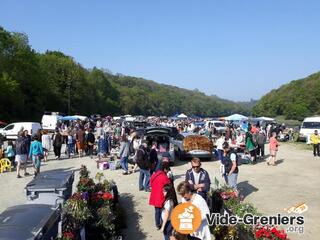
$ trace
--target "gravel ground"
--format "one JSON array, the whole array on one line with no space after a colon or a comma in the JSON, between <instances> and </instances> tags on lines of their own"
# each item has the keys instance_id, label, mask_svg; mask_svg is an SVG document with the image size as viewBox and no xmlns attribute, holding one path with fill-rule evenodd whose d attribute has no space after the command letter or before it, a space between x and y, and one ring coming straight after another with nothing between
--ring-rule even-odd
<instances>
[{"instance_id":1,"label":"gravel ground","mask_svg":"<svg viewBox=\"0 0 320 240\"><path fill-rule=\"evenodd\" d=\"M320 164L320 157L314 157L310 151L298 149L291 145L285 144L281 144L278 157L279 161L277 167L267 166L265 162L261 161L255 165L241 165L239 171L238 185L241 192L245 197L245 201L253 203L257 207L260 212L270 215L278 213L285 214L284 209L293 205L300 203L306 203L310 209L303 214L306 220L303 234L289 234L291 239L307 240L317 239L320 234L319 222L320 214L320 206L319 202L320 196L319 188L320 182L319 176ZM127 221L128 227L124 231L124 239L144 239L157 240L162 239L161 234L154 228L154 209L148 205L149 193L138 191L138 181L139 173L123 176L120 170L112 171L106 170L102 172L109 179L113 179L117 183L121 196L121 202L128 212ZM32 180L32 176L17 179L14 172L0 174L0 188L2 192L0 199L0 212L11 206L25 203L26 201L24 190L25 185ZM98 170L96 168L96 163L88 157L78 158L59 160L51 160L43 164L41 171L56 169L71 169L76 170L80 168L81 164L86 164L93 177ZM184 175L190 164L186 162L177 162L172 169L176 179L175 183L176 185L184 179ZM216 160L209 162L204 162L202 166L209 172L212 182L215 176L221 183L223 182L219 173L219 164ZM77 181L78 175L76 171L75 183Z\"/></svg>"}]
</instances>

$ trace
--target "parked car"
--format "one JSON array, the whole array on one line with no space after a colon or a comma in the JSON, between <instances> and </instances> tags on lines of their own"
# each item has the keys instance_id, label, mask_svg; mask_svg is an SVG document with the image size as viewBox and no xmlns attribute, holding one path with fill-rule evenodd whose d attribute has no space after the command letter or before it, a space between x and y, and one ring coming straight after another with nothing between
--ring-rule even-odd
<instances>
[{"instance_id":1,"label":"parked car","mask_svg":"<svg viewBox=\"0 0 320 240\"><path fill-rule=\"evenodd\" d=\"M308 138L313 134L315 130L319 130L317 131L320 132L320 117L316 116L315 117L311 117L305 118L302 124L299 132L299 136L298 140L301 141L306 141L310 140Z\"/></svg>"},{"instance_id":2,"label":"parked car","mask_svg":"<svg viewBox=\"0 0 320 240\"><path fill-rule=\"evenodd\" d=\"M216 120L212 120L210 121L206 121L205 125L207 128L211 128L209 127L214 126L219 133L224 133L226 131L226 127L224 122Z\"/></svg>"},{"instance_id":3,"label":"parked car","mask_svg":"<svg viewBox=\"0 0 320 240\"><path fill-rule=\"evenodd\" d=\"M19 122L15 123L12 123L6 126L5 128L1 129L0 130L0 134L4 136L7 139L17 139L18 132L21 130L28 130L29 134L32 135L36 133L39 129L42 129L40 123L34 122Z\"/></svg>"},{"instance_id":4,"label":"parked car","mask_svg":"<svg viewBox=\"0 0 320 240\"><path fill-rule=\"evenodd\" d=\"M193 133L182 133L177 135L175 139L173 139L174 148L175 154L180 160L187 160L192 158L195 157L202 159L206 159L211 160L213 155L213 144L211 140L207 137L202 135L198 135Z\"/></svg>"},{"instance_id":5,"label":"parked car","mask_svg":"<svg viewBox=\"0 0 320 240\"><path fill-rule=\"evenodd\" d=\"M172 130L171 128L161 127L150 127L145 130L145 134L144 138L148 143L148 147L151 147L152 143L153 142L157 142L158 147L159 151L158 152L158 158L161 159L163 153L168 152L170 155L170 163L174 165L175 157L174 148L171 135L172 134Z\"/></svg>"}]
</instances>

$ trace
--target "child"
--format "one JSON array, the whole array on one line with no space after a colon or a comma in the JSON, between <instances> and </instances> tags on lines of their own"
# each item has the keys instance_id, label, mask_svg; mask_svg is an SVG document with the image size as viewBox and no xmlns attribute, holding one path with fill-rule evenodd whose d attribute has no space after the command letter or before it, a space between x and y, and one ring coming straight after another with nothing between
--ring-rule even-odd
<instances>
[{"instance_id":1,"label":"child","mask_svg":"<svg viewBox=\"0 0 320 240\"><path fill-rule=\"evenodd\" d=\"M175 190L172 184L169 184L164 186L163 191L165 197L165 201L163 206L161 214L162 224L160 231L162 232L164 236L164 240L169 240L173 230L173 228L171 224L171 218L170 216L173 209L177 204L177 200Z\"/></svg>"},{"instance_id":2,"label":"child","mask_svg":"<svg viewBox=\"0 0 320 240\"><path fill-rule=\"evenodd\" d=\"M29 154L29 158L32 159L34 168L35 170L34 174L34 178L40 173L41 159L43 156L43 150L41 142L39 140L37 135L35 135L32 140L33 140L30 147Z\"/></svg>"},{"instance_id":3,"label":"child","mask_svg":"<svg viewBox=\"0 0 320 240\"><path fill-rule=\"evenodd\" d=\"M13 148L13 143L12 141L8 141L8 145L5 152L5 156L10 160L11 164L11 166L15 167L15 163L14 160L15 156L15 152Z\"/></svg>"},{"instance_id":4,"label":"child","mask_svg":"<svg viewBox=\"0 0 320 240\"><path fill-rule=\"evenodd\" d=\"M67 141L67 148L68 158L70 158L71 154L74 154L74 146L75 148L74 144L75 146L74 136L73 136L71 131L68 132Z\"/></svg>"}]
</instances>

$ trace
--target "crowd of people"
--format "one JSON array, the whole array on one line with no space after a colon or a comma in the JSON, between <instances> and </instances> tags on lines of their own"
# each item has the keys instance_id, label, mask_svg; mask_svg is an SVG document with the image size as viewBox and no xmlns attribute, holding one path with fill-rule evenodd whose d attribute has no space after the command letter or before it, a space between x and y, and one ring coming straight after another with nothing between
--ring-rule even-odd
<instances>
[{"instance_id":1,"label":"crowd of people","mask_svg":"<svg viewBox=\"0 0 320 240\"><path fill-rule=\"evenodd\" d=\"M136 172L139 168L139 176L138 185L140 191L150 192L149 204L154 207L155 215L155 227L163 233L164 239L199 239L204 240L211 239L210 232L205 220L205 215L209 212L208 203L208 198L211 182L209 173L201 167L201 160L197 158L192 158L190 169L186 172L184 181L175 188L174 175L170 167L170 153L163 153L159 159L158 155L159 147L157 142L152 142L151 146L137 133L135 128L129 124L117 122L110 119L93 121L74 121L66 123L59 123L54 133L50 134L46 131L39 131L31 136L27 131L21 130L15 143L9 141L5 153L11 161L17 172L17 178L21 178L20 170L24 171L25 176L30 175L26 170L26 164L29 159L33 164L35 178L39 174L42 161L48 161L48 156L52 148L56 159L61 159L62 146L65 145L65 154L67 158L88 156L92 158L96 156L97 159L107 157L117 147L123 176ZM224 132L217 131L214 126L197 126L194 121L187 120L175 121L162 121L156 118L151 124L158 126L176 127L179 132L192 132L204 135L211 139L215 147L215 155L221 164L220 171L224 178L227 185L237 193L237 180L239 172L239 152L243 151L250 155L250 161L254 163L265 156L265 142L270 141L270 157L267 163L275 167L279 143L277 139L277 131L268 125L264 128L258 125L245 124L229 124ZM170 216L173 209L178 203L177 194L181 196L182 202L191 202L201 210L202 216L202 223L197 232L185 236L175 232L172 226ZM128 163L130 155L133 159L134 166L130 169Z\"/></svg>"}]
</instances>

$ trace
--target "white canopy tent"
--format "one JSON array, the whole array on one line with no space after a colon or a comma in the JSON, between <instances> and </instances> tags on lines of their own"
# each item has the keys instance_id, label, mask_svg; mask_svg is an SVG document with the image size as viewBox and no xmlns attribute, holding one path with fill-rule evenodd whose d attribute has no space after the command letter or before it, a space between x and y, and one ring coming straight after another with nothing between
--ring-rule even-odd
<instances>
[{"instance_id":1,"label":"white canopy tent","mask_svg":"<svg viewBox=\"0 0 320 240\"><path fill-rule=\"evenodd\" d=\"M187 116L185 114L181 113L181 114L176 117L178 118L187 118Z\"/></svg>"},{"instance_id":2,"label":"white canopy tent","mask_svg":"<svg viewBox=\"0 0 320 240\"><path fill-rule=\"evenodd\" d=\"M256 119L267 121L275 121L275 119L267 117L261 116L263 117L259 117Z\"/></svg>"},{"instance_id":3,"label":"white canopy tent","mask_svg":"<svg viewBox=\"0 0 320 240\"><path fill-rule=\"evenodd\" d=\"M230 121L235 121L248 120L248 117L245 116L240 114L234 114L232 115L231 115L227 117L224 118L225 120Z\"/></svg>"}]
</instances>

